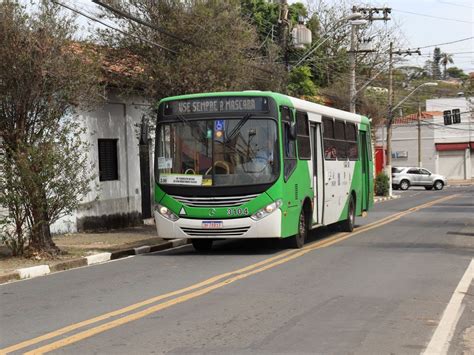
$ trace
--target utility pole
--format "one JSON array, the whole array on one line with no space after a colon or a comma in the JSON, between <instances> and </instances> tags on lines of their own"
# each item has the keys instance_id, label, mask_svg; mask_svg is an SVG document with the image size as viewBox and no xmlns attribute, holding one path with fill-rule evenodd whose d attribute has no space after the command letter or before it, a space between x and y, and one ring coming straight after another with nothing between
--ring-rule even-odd
<instances>
[{"instance_id":1,"label":"utility pole","mask_svg":"<svg viewBox=\"0 0 474 355\"><path fill-rule=\"evenodd\" d=\"M359 52L369 52L370 50L359 51L356 44L357 40L357 27L367 21L371 22L374 21L381 20L386 21L390 20L389 15L391 12L391 8L374 8L376 7L370 8L353 6L352 10L353 14L359 13L364 21L356 20L351 22L351 33L350 56L349 58L350 62L350 81L349 100L350 112L355 113L356 109L356 98L357 94L356 87L356 54ZM374 14L378 14L381 12L383 16L381 17L374 16Z\"/></svg>"},{"instance_id":2,"label":"utility pole","mask_svg":"<svg viewBox=\"0 0 474 355\"><path fill-rule=\"evenodd\" d=\"M279 22L281 27L281 36L282 46L284 53L284 58L286 69L289 70L289 66L288 45L289 29L288 12L289 12L288 8L288 4L287 0L281 0L281 9Z\"/></svg>"},{"instance_id":3,"label":"utility pole","mask_svg":"<svg viewBox=\"0 0 474 355\"><path fill-rule=\"evenodd\" d=\"M419 102L418 104L417 122L418 128L418 167L422 167L421 145L421 106Z\"/></svg>"},{"instance_id":4,"label":"utility pole","mask_svg":"<svg viewBox=\"0 0 474 355\"><path fill-rule=\"evenodd\" d=\"M349 58L350 62L350 103L349 101L350 107L350 112L355 113L355 109L356 77L356 44L355 46L356 40L356 25L351 24L351 33L350 54Z\"/></svg>"},{"instance_id":5,"label":"utility pole","mask_svg":"<svg viewBox=\"0 0 474 355\"><path fill-rule=\"evenodd\" d=\"M389 196L392 196L392 183L391 162L392 156L391 152L392 126L393 119L394 115L393 108L393 99L394 95L393 90L393 54L402 55L402 54L411 55L416 53L421 55L420 49L414 50L401 50L393 51L393 42L390 42L389 51L389 77L388 100L387 130L386 147L386 167L385 171L389 179Z\"/></svg>"},{"instance_id":6,"label":"utility pole","mask_svg":"<svg viewBox=\"0 0 474 355\"><path fill-rule=\"evenodd\" d=\"M386 156L386 173L389 178L389 196L393 195L392 194L391 173L391 151L392 125L392 121L393 113L392 109L393 103L393 42L390 42L389 49L389 76L388 99L388 112L387 119Z\"/></svg>"}]
</instances>

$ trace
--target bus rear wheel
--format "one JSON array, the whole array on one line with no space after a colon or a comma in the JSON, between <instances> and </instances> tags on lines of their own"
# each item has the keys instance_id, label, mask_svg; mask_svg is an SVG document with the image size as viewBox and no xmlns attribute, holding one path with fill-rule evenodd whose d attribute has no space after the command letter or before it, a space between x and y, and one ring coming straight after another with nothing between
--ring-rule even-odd
<instances>
[{"instance_id":1,"label":"bus rear wheel","mask_svg":"<svg viewBox=\"0 0 474 355\"><path fill-rule=\"evenodd\" d=\"M303 247L304 246L308 231L308 229L305 216L304 209L302 209L300 215L298 223L298 233L295 235L289 238L289 246L290 248L299 249Z\"/></svg>"},{"instance_id":2,"label":"bus rear wheel","mask_svg":"<svg viewBox=\"0 0 474 355\"><path fill-rule=\"evenodd\" d=\"M211 250L212 248L213 240L211 239L192 239L191 241L193 246L195 249L196 250L200 252L206 252Z\"/></svg>"},{"instance_id":3,"label":"bus rear wheel","mask_svg":"<svg viewBox=\"0 0 474 355\"><path fill-rule=\"evenodd\" d=\"M342 231L347 232L352 232L354 228L355 220L355 204L353 196L351 196L349 201L348 208L348 212L347 219L343 222L341 226Z\"/></svg>"}]
</instances>

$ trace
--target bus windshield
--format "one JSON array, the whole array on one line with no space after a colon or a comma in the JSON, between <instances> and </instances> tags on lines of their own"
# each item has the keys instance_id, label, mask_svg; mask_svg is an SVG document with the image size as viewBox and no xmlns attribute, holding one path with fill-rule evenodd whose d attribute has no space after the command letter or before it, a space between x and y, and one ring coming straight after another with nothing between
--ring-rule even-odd
<instances>
[{"instance_id":1,"label":"bus windshield","mask_svg":"<svg viewBox=\"0 0 474 355\"><path fill-rule=\"evenodd\" d=\"M250 114L239 118L187 120L179 116L180 121L160 124L158 128L156 172L159 184L170 185L205 186L203 187L251 185L271 183L277 179L279 172L279 166L277 136L277 125L274 120L266 118L253 118Z\"/></svg>"}]
</instances>

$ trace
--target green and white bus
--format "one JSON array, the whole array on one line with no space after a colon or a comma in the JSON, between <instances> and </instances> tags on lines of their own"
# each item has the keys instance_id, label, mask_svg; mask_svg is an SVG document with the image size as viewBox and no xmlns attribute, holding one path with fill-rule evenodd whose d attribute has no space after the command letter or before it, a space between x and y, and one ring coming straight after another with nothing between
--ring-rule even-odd
<instances>
[{"instance_id":1,"label":"green and white bus","mask_svg":"<svg viewBox=\"0 0 474 355\"><path fill-rule=\"evenodd\" d=\"M161 100L158 107L155 160L155 219L158 234L164 238L190 238L196 250L210 250L214 240L232 238L286 238L294 248L302 248L309 229L340 222L345 231L353 231L355 217L366 213L373 204L373 166L370 139L370 121L366 117L272 92L244 91L175 96Z\"/></svg>"}]
</instances>

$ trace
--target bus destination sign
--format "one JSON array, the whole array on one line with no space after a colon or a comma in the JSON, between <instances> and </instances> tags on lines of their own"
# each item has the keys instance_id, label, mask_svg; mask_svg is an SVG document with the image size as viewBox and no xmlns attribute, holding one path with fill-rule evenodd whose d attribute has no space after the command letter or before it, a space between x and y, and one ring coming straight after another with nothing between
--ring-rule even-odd
<instances>
[{"instance_id":1,"label":"bus destination sign","mask_svg":"<svg viewBox=\"0 0 474 355\"><path fill-rule=\"evenodd\" d=\"M213 97L215 98L196 99L172 101L164 103L164 115L181 115L203 113L233 113L244 112L248 113L257 112L268 112L268 99L260 97Z\"/></svg>"}]
</instances>

